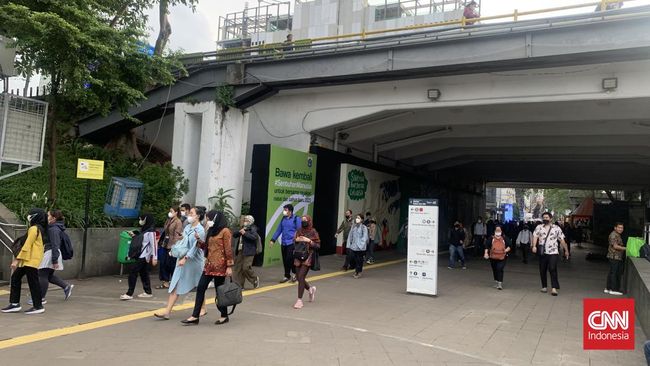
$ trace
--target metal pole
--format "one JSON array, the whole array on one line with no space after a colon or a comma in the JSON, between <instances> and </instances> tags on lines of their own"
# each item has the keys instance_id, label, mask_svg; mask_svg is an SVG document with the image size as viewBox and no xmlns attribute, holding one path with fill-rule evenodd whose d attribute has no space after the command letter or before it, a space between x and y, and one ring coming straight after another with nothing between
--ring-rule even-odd
<instances>
[{"instance_id":1,"label":"metal pole","mask_svg":"<svg viewBox=\"0 0 650 366\"><path fill-rule=\"evenodd\" d=\"M87 235L89 224L89 214L90 196L90 192L91 184L90 179L87 179L86 187L85 208L84 227L82 247L82 254L81 269L78 277L82 279L85 275L85 268L87 245Z\"/></svg>"}]
</instances>

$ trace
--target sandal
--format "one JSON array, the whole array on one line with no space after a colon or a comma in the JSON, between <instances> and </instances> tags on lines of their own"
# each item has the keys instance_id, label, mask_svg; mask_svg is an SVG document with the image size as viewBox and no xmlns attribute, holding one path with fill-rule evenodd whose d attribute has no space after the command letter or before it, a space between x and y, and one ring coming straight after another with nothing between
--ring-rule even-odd
<instances>
[{"instance_id":1,"label":"sandal","mask_svg":"<svg viewBox=\"0 0 650 366\"><path fill-rule=\"evenodd\" d=\"M169 289L169 285L164 283L161 284L155 287L155 289Z\"/></svg>"},{"instance_id":2,"label":"sandal","mask_svg":"<svg viewBox=\"0 0 650 366\"><path fill-rule=\"evenodd\" d=\"M155 313L152 315L157 318L163 320L170 320L169 316L163 315L157 314L159 313Z\"/></svg>"}]
</instances>

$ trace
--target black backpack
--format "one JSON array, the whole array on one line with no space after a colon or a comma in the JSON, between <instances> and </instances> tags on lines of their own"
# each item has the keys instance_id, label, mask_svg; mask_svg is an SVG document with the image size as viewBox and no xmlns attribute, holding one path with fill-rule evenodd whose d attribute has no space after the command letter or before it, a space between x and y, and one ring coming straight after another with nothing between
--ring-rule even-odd
<instances>
[{"instance_id":1,"label":"black backpack","mask_svg":"<svg viewBox=\"0 0 650 366\"><path fill-rule=\"evenodd\" d=\"M11 250L14 257L17 257L25 243L27 238L27 233L25 233L25 234L19 237L14 240L11 246Z\"/></svg>"},{"instance_id":2,"label":"black backpack","mask_svg":"<svg viewBox=\"0 0 650 366\"><path fill-rule=\"evenodd\" d=\"M69 260L73 258L74 253L72 243L70 238L66 232L65 231L61 231L60 236L61 234L61 244L60 248L61 254L63 260Z\"/></svg>"},{"instance_id":3,"label":"black backpack","mask_svg":"<svg viewBox=\"0 0 650 366\"><path fill-rule=\"evenodd\" d=\"M129 246L128 257L128 258L133 259L138 259L141 254L143 250L143 244L144 234L140 233L133 237Z\"/></svg>"},{"instance_id":4,"label":"black backpack","mask_svg":"<svg viewBox=\"0 0 650 366\"><path fill-rule=\"evenodd\" d=\"M639 255L640 258L644 258L649 261L650 261L650 244L646 243L640 248Z\"/></svg>"}]
</instances>

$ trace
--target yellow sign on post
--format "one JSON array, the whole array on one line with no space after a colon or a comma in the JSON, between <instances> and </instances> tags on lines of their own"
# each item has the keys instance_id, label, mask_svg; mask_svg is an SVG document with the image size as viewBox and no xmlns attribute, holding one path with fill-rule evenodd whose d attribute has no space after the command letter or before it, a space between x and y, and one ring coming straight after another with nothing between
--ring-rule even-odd
<instances>
[{"instance_id":1,"label":"yellow sign on post","mask_svg":"<svg viewBox=\"0 0 650 366\"><path fill-rule=\"evenodd\" d=\"M77 178L86 179L103 180L104 166L104 161L97 160L83 159L78 159L77 170Z\"/></svg>"}]
</instances>

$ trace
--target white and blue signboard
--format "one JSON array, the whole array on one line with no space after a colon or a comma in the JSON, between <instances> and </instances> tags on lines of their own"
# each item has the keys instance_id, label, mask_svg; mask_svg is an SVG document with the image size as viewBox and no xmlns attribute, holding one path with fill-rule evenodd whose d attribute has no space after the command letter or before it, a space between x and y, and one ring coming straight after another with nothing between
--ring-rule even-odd
<instances>
[{"instance_id":1,"label":"white and blue signboard","mask_svg":"<svg viewBox=\"0 0 650 366\"><path fill-rule=\"evenodd\" d=\"M437 199L413 199L409 199L408 224L408 248L407 279L407 292L412 293L430 295L437 295L438 240L439 218L439 204Z\"/></svg>"}]
</instances>

